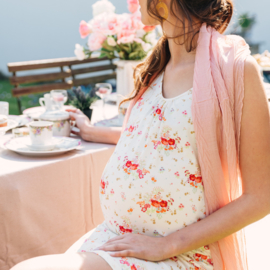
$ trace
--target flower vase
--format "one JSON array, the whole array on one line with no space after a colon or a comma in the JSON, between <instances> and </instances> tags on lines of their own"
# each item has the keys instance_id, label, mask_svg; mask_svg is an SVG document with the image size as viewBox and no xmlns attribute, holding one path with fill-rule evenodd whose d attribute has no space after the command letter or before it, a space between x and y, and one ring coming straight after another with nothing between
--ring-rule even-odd
<instances>
[{"instance_id":1,"label":"flower vase","mask_svg":"<svg viewBox=\"0 0 270 270\"><path fill-rule=\"evenodd\" d=\"M116 84L117 94L117 106L119 106L120 102L126 97L130 95L134 88L134 84L133 73L135 68L137 64L138 64L144 61L142 60L118 60L118 61L114 63L117 65L116 80L117 86ZM119 124L122 125L123 123L125 113L122 112L126 111L126 107L128 103L122 105L124 110L120 110L119 114L118 115Z\"/></svg>"},{"instance_id":2,"label":"flower vase","mask_svg":"<svg viewBox=\"0 0 270 270\"><path fill-rule=\"evenodd\" d=\"M86 109L84 110L83 111L83 112L89 119L91 122L92 110L93 109Z\"/></svg>"}]
</instances>

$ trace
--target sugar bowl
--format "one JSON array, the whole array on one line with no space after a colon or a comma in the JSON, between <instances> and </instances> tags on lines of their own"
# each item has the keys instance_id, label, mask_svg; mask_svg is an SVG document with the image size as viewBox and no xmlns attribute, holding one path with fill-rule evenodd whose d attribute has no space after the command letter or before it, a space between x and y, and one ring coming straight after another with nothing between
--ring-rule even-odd
<instances>
[{"instance_id":1,"label":"sugar bowl","mask_svg":"<svg viewBox=\"0 0 270 270\"><path fill-rule=\"evenodd\" d=\"M62 136L69 137L70 135L71 130L73 126L73 122L71 121L69 113L67 111L59 110L54 110L50 111L46 111L41 115L40 115L39 119L42 120L53 122L53 136Z\"/></svg>"}]
</instances>

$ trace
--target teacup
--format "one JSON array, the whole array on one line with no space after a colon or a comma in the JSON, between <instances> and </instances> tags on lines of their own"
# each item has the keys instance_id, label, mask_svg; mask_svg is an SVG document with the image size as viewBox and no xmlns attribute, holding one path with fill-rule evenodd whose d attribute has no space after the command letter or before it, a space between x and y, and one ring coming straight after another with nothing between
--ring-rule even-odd
<instances>
[{"instance_id":1,"label":"teacup","mask_svg":"<svg viewBox=\"0 0 270 270\"><path fill-rule=\"evenodd\" d=\"M47 121L34 121L29 123L29 132L32 145L47 145L51 143L53 134L53 122Z\"/></svg>"},{"instance_id":2,"label":"teacup","mask_svg":"<svg viewBox=\"0 0 270 270\"><path fill-rule=\"evenodd\" d=\"M45 107L46 111L50 111L53 110L53 104L54 106L53 102L54 103L52 99L50 94L48 93L43 95L45 96L40 98L39 97L39 102L42 107Z\"/></svg>"}]
</instances>

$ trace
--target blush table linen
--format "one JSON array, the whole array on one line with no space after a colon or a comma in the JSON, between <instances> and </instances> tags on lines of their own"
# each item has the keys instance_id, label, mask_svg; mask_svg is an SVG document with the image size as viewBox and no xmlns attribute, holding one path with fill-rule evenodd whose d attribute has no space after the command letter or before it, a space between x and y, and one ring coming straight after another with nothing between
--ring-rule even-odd
<instances>
[{"instance_id":1,"label":"blush table linen","mask_svg":"<svg viewBox=\"0 0 270 270\"><path fill-rule=\"evenodd\" d=\"M100 178L107 162L114 150L115 145L86 142L82 140L82 149L72 151L53 157L30 157L21 155L0 147L0 270L8 270L14 265L22 261L33 257L50 254L64 253L75 241L104 220L99 201L99 190ZM117 112L116 106L107 106L106 109L111 111L107 115L114 116ZM11 133L0 137L0 144L12 137ZM100 111L95 109L93 115L94 121L100 117ZM73 134L72 137L79 138Z\"/></svg>"}]
</instances>

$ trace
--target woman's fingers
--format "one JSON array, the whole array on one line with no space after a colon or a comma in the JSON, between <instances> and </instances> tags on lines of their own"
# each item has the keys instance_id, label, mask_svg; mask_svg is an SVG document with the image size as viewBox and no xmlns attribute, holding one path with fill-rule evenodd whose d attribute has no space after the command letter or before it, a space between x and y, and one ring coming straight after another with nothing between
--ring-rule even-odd
<instances>
[{"instance_id":1,"label":"woman's fingers","mask_svg":"<svg viewBox=\"0 0 270 270\"><path fill-rule=\"evenodd\" d=\"M116 244L111 243L113 244L109 244L105 246L100 246L102 247L97 248L98 250L109 251L120 251L127 250L129 247L130 246L126 243L114 243Z\"/></svg>"},{"instance_id":2,"label":"woman's fingers","mask_svg":"<svg viewBox=\"0 0 270 270\"><path fill-rule=\"evenodd\" d=\"M79 132L72 130L71 129L71 133L81 137L81 136L80 132Z\"/></svg>"},{"instance_id":3,"label":"woman's fingers","mask_svg":"<svg viewBox=\"0 0 270 270\"><path fill-rule=\"evenodd\" d=\"M122 235L114 237L106 242L106 244L108 243L112 243L111 242L123 239L124 237L125 236Z\"/></svg>"},{"instance_id":4,"label":"woman's fingers","mask_svg":"<svg viewBox=\"0 0 270 270\"><path fill-rule=\"evenodd\" d=\"M123 250L125 251L110 252L108 252L110 256L115 257L133 257L132 253L133 254L131 250Z\"/></svg>"},{"instance_id":5,"label":"woman's fingers","mask_svg":"<svg viewBox=\"0 0 270 270\"><path fill-rule=\"evenodd\" d=\"M73 112L69 112L69 114L71 118L72 121L73 119L73 121L77 119L77 114Z\"/></svg>"},{"instance_id":6,"label":"woman's fingers","mask_svg":"<svg viewBox=\"0 0 270 270\"><path fill-rule=\"evenodd\" d=\"M76 112L77 109L75 108L73 109L64 109L68 112Z\"/></svg>"}]
</instances>

